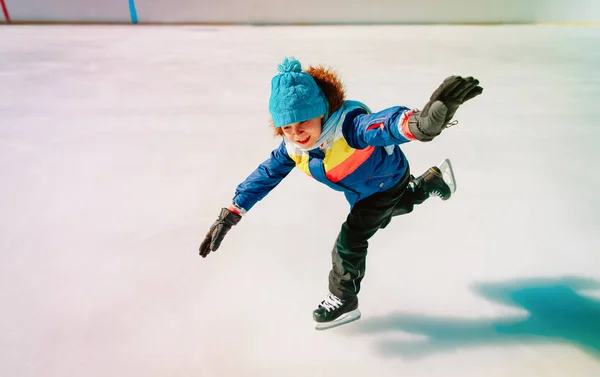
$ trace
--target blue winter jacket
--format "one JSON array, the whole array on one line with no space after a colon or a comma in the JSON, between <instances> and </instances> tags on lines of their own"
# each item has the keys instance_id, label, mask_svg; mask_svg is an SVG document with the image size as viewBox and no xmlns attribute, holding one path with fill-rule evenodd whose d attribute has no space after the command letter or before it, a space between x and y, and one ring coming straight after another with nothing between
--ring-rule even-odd
<instances>
[{"instance_id":1,"label":"blue winter jacket","mask_svg":"<svg viewBox=\"0 0 600 377\"><path fill-rule=\"evenodd\" d=\"M296 167L300 169L308 175L334 189L343 192L351 208L359 201L375 193L389 189L403 177L408 167L408 160L398 145L415 140L407 126L407 119L413 112L406 107L395 106L373 114L366 105L355 101L345 101L344 106L335 113L337 121L335 134L317 149L313 151L304 150L284 137L279 147L272 151L269 158L263 162L241 183L237 186L232 203L244 213L248 211L274 188Z\"/></svg>"}]
</instances>

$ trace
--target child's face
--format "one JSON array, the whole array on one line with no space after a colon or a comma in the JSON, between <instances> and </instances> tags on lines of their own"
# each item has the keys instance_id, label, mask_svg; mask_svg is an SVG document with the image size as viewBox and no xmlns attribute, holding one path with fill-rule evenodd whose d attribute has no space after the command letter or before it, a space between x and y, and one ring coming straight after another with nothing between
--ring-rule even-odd
<instances>
[{"instance_id":1,"label":"child's face","mask_svg":"<svg viewBox=\"0 0 600 377\"><path fill-rule=\"evenodd\" d=\"M291 141L306 149L312 148L315 144L319 137L321 132L321 123L324 116L310 119L306 121L287 125L282 127L282 130L285 136Z\"/></svg>"}]
</instances>

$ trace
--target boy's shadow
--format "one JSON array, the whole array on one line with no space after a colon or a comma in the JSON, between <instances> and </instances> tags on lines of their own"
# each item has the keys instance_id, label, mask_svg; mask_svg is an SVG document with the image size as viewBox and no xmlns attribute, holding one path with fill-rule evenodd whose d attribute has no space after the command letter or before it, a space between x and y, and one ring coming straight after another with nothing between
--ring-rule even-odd
<instances>
[{"instance_id":1,"label":"boy's shadow","mask_svg":"<svg viewBox=\"0 0 600 377\"><path fill-rule=\"evenodd\" d=\"M379 318L366 319L356 322L355 326L348 326L345 333L353 335L382 333L386 334L400 332L423 335L427 338L420 340L383 340L378 343L377 350L384 356L392 357L417 358L461 348L482 346L563 343L572 345L600 359L600 300L579 295L578 291L599 289L600 284L594 280L579 278L564 278L560 279L537 279L500 283L481 283L474 286L475 291L487 299L498 303L518 307L528 312L524 314L491 319L468 319L433 317L425 315L415 315L395 313Z\"/></svg>"}]
</instances>

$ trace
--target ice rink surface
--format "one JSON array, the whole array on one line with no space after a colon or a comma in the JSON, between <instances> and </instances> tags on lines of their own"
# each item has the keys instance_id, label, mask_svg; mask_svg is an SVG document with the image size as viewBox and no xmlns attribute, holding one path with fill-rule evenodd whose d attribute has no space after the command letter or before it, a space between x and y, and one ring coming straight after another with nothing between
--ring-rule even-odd
<instances>
[{"instance_id":1,"label":"ice rink surface","mask_svg":"<svg viewBox=\"0 0 600 377\"><path fill-rule=\"evenodd\" d=\"M600 27L528 26L225 27L133 26L0 26L0 375L17 377L199 376L492 377L596 377L600 375L600 114ZM478 76L485 93L457 110L457 124L433 142L403 145L415 174L449 157L454 165L459 188L450 201L431 199L404 217L398 217L371 240L360 300L362 320L323 333L313 330L312 311L325 296L333 242L349 208L343 196L295 170L231 231L217 252L202 260L197 248L222 206L228 206L236 187L279 143L269 130L267 109L271 78L283 56L295 56L306 66L322 64L334 68L345 82L348 98L363 101L375 111L398 104L420 109L444 78L453 74Z\"/></svg>"}]
</instances>

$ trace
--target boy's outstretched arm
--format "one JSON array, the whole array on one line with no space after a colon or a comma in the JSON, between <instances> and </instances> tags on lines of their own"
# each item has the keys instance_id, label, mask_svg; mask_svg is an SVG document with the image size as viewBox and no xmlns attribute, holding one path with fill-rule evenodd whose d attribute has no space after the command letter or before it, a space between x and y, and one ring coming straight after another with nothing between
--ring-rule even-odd
<instances>
[{"instance_id":1,"label":"boy's outstretched arm","mask_svg":"<svg viewBox=\"0 0 600 377\"><path fill-rule=\"evenodd\" d=\"M394 106L378 112L369 114L365 109L357 109L350 112L345 119L343 126L343 133L350 146L359 149L363 149L369 146L385 146L402 144L416 139L407 128L403 129L403 125L407 126L407 121L409 117L413 112L409 108L401 106Z\"/></svg>"},{"instance_id":2,"label":"boy's outstretched arm","mask_svg":"<svg viewBox=\"0 0 600 377\"><path fill-rule=\"evenodd\" d=\"M359 109L350 113L344 124L344 134L350 145L357 148L365 148L370 145L377 146L384 146L400 144L415 140L426 142L432 140L441 133L453 117L460 105L469 100L481 94L483 90L479 85L479 81L471 77L463 78L459 76L452 76L445 79L443 83L436 89L424 107L422 111L414 110L401 106L396 106L368 115L365 110Z\"/></svg>"},{"instance_id":3,"label":"boy's outstretched arm","mask_svg":"<svg viewBox=\"0 0 600 377\"><path fill-rule=\"evenodd\" d=\"M199 248L199 253L202 257L206 257L211 251L215 251L219 248L222 241L225 236L233 226L238 224L241 219L243 214L251 209L257 202L261 200L287 176L295 166L295 162L290 158L286 150L283 140L279 147L271 152L270 157L264 161L241 183L237 186L232 203L228 208L222 208L220 214L215 222L211 226Z\"/></svg>"},{"instance_id":4,"label":"boy's outstretched arm","mask_svg":"<svg viewBox=\"0 0 600 377\"><path fill-rule=\"evenodd\" d=\"M269 158L261 163L244 181L237 186L233 200L233 206L241 212L244 213L250 210L255 204L261 200L273 189L292 171L295 166L294 160L288 154L283 140L278 147L272 151Z\"/></svg>"}]
</instances>

